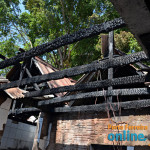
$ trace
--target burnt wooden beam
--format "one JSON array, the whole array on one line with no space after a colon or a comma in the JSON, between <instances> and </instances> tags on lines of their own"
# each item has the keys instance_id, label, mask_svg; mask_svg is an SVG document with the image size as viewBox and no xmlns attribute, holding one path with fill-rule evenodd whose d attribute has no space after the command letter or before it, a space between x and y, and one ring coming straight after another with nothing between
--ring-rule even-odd
<instances>
[{"instance_id":1,"label":"burnt wooden beam","mask_svg":"<svg viewBox=\"0 0 150 150\"><path fill-rule=\"evenodd\" d=\"M37 85L39 86L37 87L42 88L48 88L48 86L46 82L44 82ZM29 86L25 89L28 91L29 90L33 90L35 88L33 86Z\"/></svg>"},{"instance_id":2,"label":"burnt wooden beam","mask_svg":"<svg viewBox=\"0 0 150 150\"><path fill-rule=\"evenodd\" d=\"M16 110L15 109L16 104L16 100L14 100L13 103L12 107L12 111Z\"/></svg>"},{"instance_id":3,"label":"burnt wooden beam","mask_svg":"<svg viewBox=\"0 0 150 150\"><path fill-rule=\"evenodd\" d=\"M104 57L108 57L108 44L109 46L108 41L108 35L101 35L101 41L102 45L101 52L103 56Z\"/></svg>"},{"instance_id":4,"label":"burnt wooden beam","mask_svg":"<svg viewBox=\"0 0 150 150\"><path fill-rule=\"evenodd\" d=\"M101 104L81 106L67 107L59 107L55 108L52 110L51 111L55 113L62 113L66 112L70 113L75 112L79 112L92 111L96 112L105 111L111 110L115 111L119 111L118 108L118 101L117 103L113 103L109 104L111 103L106 104L106 103ZM150 99L145 99L143 100L136 100L132 101L120 102L119 104L119 108L126 109L137 109L141 108L150 107Z\"/></svg>"},{"instance_id":5,"label":"burnt wooden beam","mask_svg":"<svg viewBox=\"0 0 150 150\"><path fill-rule=\"evenodd\" d=\"M12 114L16 115L19 114L25 113L36 112L40 112L41 110L37 108L33 107L31 108L22 108L18 109L10 110L9 115Z\"/></svg>"},{"instance_id":6,"label":"burnt wooden beam","mask_svg":"<svg viewBox=\"0 0 150 150\"><path fill-rule=\"evenodd\" d=\"M19 50L21 53L25 52L25 50L21 48L19 48Z\"/></svg>"},{"instance_id":7,"label":"burnt wooden beam","mask_svg":"<svg viewBox=\"0 0 150 150\"><path fill-rule=\"evenodd\" d=\"M19 79L20 80L24 79L23 78L26 67L26 66L25 62L24 64L21 64L20 74Z\"/></svg>"},{"instance_id":8,"label":"burnt wooden beam","mask_svg":"<svg viewBox=\"0 0 150 150\"><path fill-rule=\"evenodd\" d=\"M134 63L137 65L142 69L149 69L150 67L146 65L141 62ZM126 53L119 50L115 48L116 51L119 52L120 55L128 55Z\"/></svg>"},{"instance_id":9,"label":"burnt wooden beam","mask_svg":"<svg viewBox=\"0 0 150 150\"><path fill-rule=\"evenodd\" d=\"M0 53L0 58L4 60L8 59L8 58L1 54Z\"/></svg>"},{"instance_id":10,"label":"burnt wooden beam","mask_svg":"<svg viewBox=\"0 0 150 150\"><path fill-rule=\"evenodd\" d=\"M34 86L35 90L39 91L40 89L37 84L38 83L33 83L33 88ZM25 69L27 74L29 78L32 78L32 76L29 70L27 68Z\"/></svg>"},{"instance_id":11,"label":"burnt wooden beam","mask_svg":"<svg viewBox=\"0 0 150 150\"><path fill-rule=\"evenodd\" d=\"M0 83L8 83L9 81L9 80L3 77L0 77Z\"/></svg>"},{"instance_id":12,"label":"burnt wooden beam","mask_svg":"<svg viewBox=\"0 0 150 150\"><path fill-rule=\"evenodd\" d=\"M109 43L108 41L109 45L108 44L109 48L109 50L108 48L109 54L109 59L112 59L113 58L114 48L114 32L112 31L110 32L109 33ZM111 79L112 81L113 77L113 68L109 68L108 71L108 79ZM107 102L112 102L112 98L114 97L110 96L107 98ZM108 91L112 91L113 89L112 85L111 87L110 85L108 88Z\"/></svg>"},{"instance_id":13,"label":"burnt wooden beam","mask_svg":"<svg viewBox=\"0 0 150 150\"><path fill-rule=\"evenodd\" d=\"M58 48L65 45L71 44L75 42L79 41L83 39L97 35L101 34L99 33L104 33L120 28L125 26L125 25L124 21L120 18L119 18L114 19L114 20L102 23L103 24L93 25L92 27L88 28L82 29L72 34L68 34L61 37L57 38L54 40L45 44L43 44L34 48L33 48L28 51L21 53L16 56L4 61L0 62L0 69L2 69L9 66L14 65L17 63L18 63L23 60L36 56L38 56L47 52L49 52Z\"/></svg>"},{"instance_id":14,"label":"burnt wooden beam","mask_svg":"<svg viewBox=\"0 0 150 150\"><path fill-rule=\"evenodd\" d=\"M141 71L150 72L150 68L148 67L146 68L141 69L138 71Z\"/></svg>"},{"instance_id":15,"label":"burnt wooden beam","mask_svg":"<svg viewBox=\"0 0 150 150\"><path fill-rule=\"evenodd\" d=\"M92 79L95 74L95 72L92 72L83 76L85 77L80 79L82 80L78 80L80 81L76 83L75 86L77 85L82 86L81 85L80 83L83 83L88 82L89 83ZM71 106L73 105L75 101L70 101L68 105ZM67 93L66 95L70 95L72 93L68 92ZM86 80L85 81L85 79L86 79ZM85 82L83 82L83 81L84 81ZM84 89L83 88L83 90L84 90ZM79 84L80 84L80 85L79 85Z\"/></svg>"},{"instance_id":16,"label":"burnt wooden beam","mask_svg":"<svg viewBox=\"0 0 150 150\"><path fill-rule=\"evenodd\" d=\"M41 101L38 102L38 105L39 107L45 105L50 105L63 102L68 102L72 100L86 99L91 98L97 97L112 96L123 96L140 95L149 95L150 93L150 89L148 88L133 88L131 89L118 89L110 91L102 90L104 91L97 91L93 92L83 93L72 95L61 97L54 98L49 100Z\"/></svg>"},{"instance_id":17,"label":"burnt wooden beam","mask_svg":"<svg viewBox=\"0 0 150 150\"><path fill-rule=\"evenodd\" d=\"M8 88L17 87L25 85L30 85L34 83L40 83L51 80L55 80L60 79L66 77L70 77L78 75L87 73L96 71L100 69L105 69L118 66L121 66L134 63L145 60L148 60L148 58L144 52L137 52L139 53L129 54L131 55L126 55L110 59L108 59L100 61L96 61L90 64L79 66L67 69L61 71L57 71L52 73L47 74L38 76L35 76L31 78L26 78L21 80L13 81L10 83L0 85L0 90L3 90Z\"/></svg>"},{"instance_id":18,"label":"burnt wooden beam","mask_svg":"<svg viewBox=\"0 0 150 150\"><path fill-rule=\"evenodd\" d=\"M135 63L139 68L143 69L147 68L146 69L150 68L150 67L146 65L141 62L137 62ZM126 53L119 50L115 48L115 53L116 53L122 56L123 55L128 55ZM137 69L139 70L136 70L137 75L138 74L139 75L143 75L144 74L141 70ZM135 72L133 71L132 71L134 75ZM135 67L131 65L133 68Z\"/></svg>"},{"instance_id":19,"label":"burnt wooden beam","mask_svg":"<svg viewBox=\"0 0 150 150\"><path fill-rule=\"evenodd\" d=\"M56 88L40 90L41 91L36 91L25 93L25 97L34 97L46 95L58 93L67 92L72 92L84 90L89 90L98 88L102 88L111 86L124 85L129 85L139 83L144 83L145 81L145 75L134 75L136 76L132 76L117 78L104 80L91 82L87 83L72 85L68 86L64 86Z\"/></svg>"}]
</instances>

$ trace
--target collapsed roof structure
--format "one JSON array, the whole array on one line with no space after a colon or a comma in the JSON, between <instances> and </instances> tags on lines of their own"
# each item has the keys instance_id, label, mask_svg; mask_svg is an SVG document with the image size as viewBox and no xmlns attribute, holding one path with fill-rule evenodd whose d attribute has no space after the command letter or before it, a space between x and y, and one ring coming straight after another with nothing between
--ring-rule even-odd
<instances>
[{"instance_id":1,"label":"collapsed roof structure","mask_svg":"<svg viewBox=\"0 0 150 150\"><path fill-rule=\"evenodd\" d=\"M39 112L39 109L35 108L30 108L37 105L38 100L44 100L56 97L60 97L66 94L65 92L52 94L44 94L38 97L37 96L35 97L29 96L26 99L24 94L28 94L30 92L34 92L46 89L57 88L63 86L65 86L74 85L76 81L70 78L63 78L63 79L47 81L39 84L35 83L32 85L26 85L22 86L18 85L19 86L15 88L11 88L4 90L13 100L14 98L14 104L9 116L10 119L13 114L13 119L15 119L14 116L14 114L26 113L26 112L30 115L32 115L32 112L37 112L37 116ZM39 57L36 56L29 60L24 62L23 64L18 63L10 70L6 76L9 81L21 80L25 78L32 77L39 75L42 75L55 72L58 71L58 70L51 65L44 61ZM22 115L18 117L21 119L26 120L29 116L25 114L26 116L25 118L25 116L21 114ZM30 103L29 101L30 98ZM26 107L27 105L27 109Z\"/></svg>"},{"instance_id":2,"label":"collapsed roof structure","mask_svg":"<svg viewBox=\"0 0 150 150\"><path fill-rule=\"evenodd\" d=\"M112 141L108 139L109 132L115 134L118 132L122 134L123 130L118 129L114 130L109 129L107 125L114 126L119 125L123 126L128 125L139 126L137 125L149 126L150 113L149 110L150 105L149 74L150 70L148 66L141 62L144 61L149 61L149 33L150 29L149 22L149 2L146 0L129 2L129 0L122 1L116 0L118 1L111 0L125 21L125 22L120 18L97 25L90 28L84 29L74 33L60 37L51 42L44 44L22 53L12 58L4 60L0 64L0 69L4 68L11 65L16 65L7 76L10 78L10 83L5 83L0 85L0 90L2 91L11 88L20 88L29 92L21 92L25 97L20 99L24 106L31 106L35 108L27 108L20 106L18 113L22 115L23 111L32 113L36 110L41 111L41 112L38 118L37 131L34 139L33 150L37 149L58 150L62 149L67 150L73 149L74 150L78 149L83 150L88 149L92 150L101 149L129 149L129 146L134 146L134 150L142 149L147 150L149 143L149 130L144 130L140 131L148 138L144 141ZM109 37L105 36L103 43L103 51L104 59L95 61L90 64L75 67L59 71L54 68L50 65L44 62L37 56L46 52L51 51L59 47L102 33L109 33ZM139 42L143 47L144 51L127 55L116 49L114 45L114 39L113 30L123 27L127 24ZM18 73L13 71L16 66L24 58L24 63ZM80 74L85 74L77 83L69 78ZM143 21L142 26L139 27L139 21ZM137 12L140 19L137 19ZM34 71L32 73L31 65ZM141 7L141 11L137 11ZM48 94L48 98L44 96ZM132 133L137 132L131 130ZM140 14L146 14L144 16ZM11 113L13 114L13 109Z\"/></svg>"}]
</instances>

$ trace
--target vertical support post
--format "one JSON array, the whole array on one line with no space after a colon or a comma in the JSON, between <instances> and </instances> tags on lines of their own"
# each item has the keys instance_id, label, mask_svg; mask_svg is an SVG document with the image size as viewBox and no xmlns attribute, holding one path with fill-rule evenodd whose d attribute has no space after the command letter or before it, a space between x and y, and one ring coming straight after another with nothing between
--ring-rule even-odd
<instances>
[{"instance_id":1,"label":"vertical support post","mask_svg":"<svg viewBox=\"0 0 150 150\"><path fill-rule=\"evenodd\" d=\"M33 145L32 150L42 150L40 149L44 150L48 149L50 141L51 132L52 126L52 117L50 113L41 112L39 115L37 125L36 133L34 138L34 142Z\"/></svg>"},{"instance_id":2,"label":"vertical support post","mask_svg":"<svg viewBox=\"0 0 150 150\"><path fill-rule=\"evenodd\" d=\"M14 111L16 104L16 100L13 101L12 111Z\"/></svg>"},{"instance_id":3,"label":"vertical support post","mask_svg":"<svg viewBox=\"0 0 150 150\"><path fill-rule=\"evenodd\" d=\"M29 70L26 68L25 70L29 78L32 78L32 76ZM33 83L33 85L36 91L37 90L38 91L39 89L40 91L40 89L37 84L38 83Z\"/></svg>"},{"instance_id":4,"label":"vertical support post","mask_svg":"<svg viewBox=\"0 0 150 150\"><path fill-rule=\"evenodd\" d=\"M108 46L109 45L108 42L108 35L101 35L101 39L102 47L101 52L104 58L107 57L108 57L109 53Z\"/></svg>"},{"instance_id":5,"label":"vertical support post","mask_svg":"<svg viewBox=\"0 0 150 150\"><path fill-rule=\"evenodd\" d=\"M94 150L94 149L92 145L90 145L90 150Z\"/></svg>"},{"instance_id":6,"label":"vertical support post","mask_svg":"<svg viewBox=\"0 0 150 150\"><path fill-rule=\"evenodd\" d=\"M39 150L39 143L41 134L41 130L43 122L43 114L44 116L43 112L40 112L38 118L37 127L34 139L32 150Z\"/></svg>"},{"instance_id":7,"label":"vertical support post","mask_svg":"<svg viewBox=\"0 0 150 150\"><path fill-rule=\"evenodd\" d=\"M112 59L113 58L114 48L114 32L112 31L110 32L109 33L109 44L108 48L109 50L109 54L108 55L109 59ZM113 68L109 68L108 71L108 79L113 79ZM111 103L112 101L112 96L109 96L107 99L107 101ZM108 88L108 92L111 92L113 89L113 87L111 86L109 87Z\"/></svg>"}]
</instances>

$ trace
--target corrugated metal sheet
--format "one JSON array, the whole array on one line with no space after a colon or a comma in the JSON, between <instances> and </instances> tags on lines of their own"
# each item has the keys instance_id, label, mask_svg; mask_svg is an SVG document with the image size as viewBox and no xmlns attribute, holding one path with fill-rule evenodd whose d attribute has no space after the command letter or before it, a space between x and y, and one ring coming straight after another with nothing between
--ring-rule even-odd
<instances>
[{"instance_id":1,"label":"corrugated metal sheet","mask_svg":"<svg viewBox=\"0 0 150 150\"><path fill-rule=\"evenodd\" d=\"M12 88L4 90L12 99L24 98L23 92L24 93L28 92L23 90L22 90L18 88ZM7 83L10 81L4 77L0 77L0 84Z\"/></svg>"},{"instance_id":2,"label":"corrugated metal sheet","mask_svg":"<svg viewBox=\"0 0 150 150\"><path fill-rule=\"evenodd\" d=\"M35 57L36 63L37 66L42 74L46 74L51 73L58 71L58 70L51 65L45 62L38 57ZM73 84L77 83L73 80L69 78L62 78L64 79L54 80L48 81L48 84L50 88L55 88L63 86L75 85ZM66 94L66 92L62 93L57 93L56 96L62 96Z\"/></svg>"},{"instance_id":3,"label":"corrugated metal sheet","mask_svg":"<svg viewBox=\"0 0 150 150\"><path fill-rule=\"evenodd\" d=\"M28 92L23 90L22 90L18 88L12 88L4 90L12 99L15 99L24 98L23 92L24 93Z\"/></svg>"},{"instance_id":4,"label":"corrugated metal sheet","mask_svg":"<svg viewBox=\"0 0 150 150\"><path fill-rule=\"evenodd\" d=\"M33 58L35 63L35 64L41 73L41 74L45 74L52 73L56 71L59 71L51 65L47 63L40 58L39 57L35 57ZM64 78L62 79L56 80L52 80L47 82L50 89L51 88L57 88L57 87L73 85L77 82L70 78ZM18 98L22 98L24 97L23 93L27 91L24 91L18 88L13 88L9 89L5 90L5 91L10 97L14 99ZM8 80L12 75L13 75L16 70L20 69L20 65L15 65L9 72L7 75ZM57 96L62 96L66 94L65 91L64 93L60 93L54 94ZM52 95L47 95L50 97L54 97L54 95L50 94ZM42 97L40 98L47 98L44 96ZM8 82L9 82L6 78L5 80ZM1 79L0 82L1 84ZM4 79L3 80L4 82Z\"/></svg>"}]
</instances>

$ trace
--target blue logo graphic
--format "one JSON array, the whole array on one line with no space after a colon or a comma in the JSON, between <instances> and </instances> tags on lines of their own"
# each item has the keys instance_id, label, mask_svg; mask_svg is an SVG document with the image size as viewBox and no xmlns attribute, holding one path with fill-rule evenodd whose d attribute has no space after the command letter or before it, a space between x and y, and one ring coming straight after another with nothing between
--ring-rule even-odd
<instances>
[{"instance_id":1,"label":"blue logo graphic","mask_svg":"<svg viewBox=\"0 0 150 150\"><path fill-rule=\"evenodd\" d=\"M146 141L147 139L144 135L143 133L135 134L137 133L130 133L130 131L129 130L125 131L127 130L123 130L123 135L122 133L118 133L114 134L112 133L108 134L108 140L111 141L115 141L113 140L120 141L138 141L136 140L141 141Z\"/></svg>"}]
</instances>

